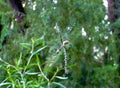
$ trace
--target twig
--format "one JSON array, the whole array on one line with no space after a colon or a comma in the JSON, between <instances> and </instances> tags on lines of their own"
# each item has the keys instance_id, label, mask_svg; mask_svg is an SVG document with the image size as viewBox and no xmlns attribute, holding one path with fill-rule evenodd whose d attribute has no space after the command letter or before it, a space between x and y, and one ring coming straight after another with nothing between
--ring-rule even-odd
<instances>
[{"instance_id":1,"label":"twig","mask_svg":"<svg viewBox=\"0 0 120 88\"><path fill-rule=\"evenodd\" d=\"M61 47L56 51L57 55L61 50L63 47L64 53L64 63L65 67L64 65L65 73L66 74L68 74L67 63L67 55L66 48L65 47L67 43L68 45L69 41L68 40L64 41L63 40L60 29L59 28L56 22L56 26L55 26L60 38L61 44L62 44Z\"/></svg>"}]
</instances>

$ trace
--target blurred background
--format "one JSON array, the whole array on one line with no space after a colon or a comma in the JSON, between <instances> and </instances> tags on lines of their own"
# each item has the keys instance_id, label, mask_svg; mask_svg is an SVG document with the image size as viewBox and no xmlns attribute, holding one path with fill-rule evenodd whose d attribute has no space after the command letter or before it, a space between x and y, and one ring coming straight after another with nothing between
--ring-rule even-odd
<instances>
[{"instance_id":1,"label":"blurred background","mask_svg":"<svg viewBox=\"0 0 120 88\"><path fill-rule=\"evenodd\" d=\"M120 26L120 22L119 18L120 14L120 0L0 0L0 88L120 88L120 39L119 41L120 36L120 32L119 30Z\"/></svg>"}]
</instances>

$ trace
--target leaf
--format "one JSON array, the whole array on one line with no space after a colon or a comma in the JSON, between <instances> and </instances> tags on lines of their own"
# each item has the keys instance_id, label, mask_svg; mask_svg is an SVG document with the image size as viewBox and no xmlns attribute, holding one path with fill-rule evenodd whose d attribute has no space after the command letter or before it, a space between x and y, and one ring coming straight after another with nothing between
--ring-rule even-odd
<instances>
[{"instance_id":1,"label":"leaf","mask_svg":"<svg viewBox=\"0 0 120 88\"><path fill-rule=\"evenodd\" d=\"M30 49L31 45L32 44L26 43L20 43L21 46L27 49Z\"/></svg>"},{"instance_id":2,"label":"leaf","mask_svg":"<svg viewBox=\"0 0 120 88\"><path fill-rule=\"evenodd\" d=\"M36 58L38 65L42 64L40 62L40 60L37 54L36 53Z\"/></svg>"},{"instance_id":3,"label":"leaf","mask_svg":"<svg viewBox=\"0 0 120 88\"><path fill-rule=\"evenodd\" d=\"M0 83L0 87L4 86L5 85L11 85L11 83L9 82L5 82L7 83Z\"/></svg>"},{"instance_id":4,"label":"leaf","mask_svg":"<svg viewBox=\"0 0 120 88\"><path fill-rule=\"evenodd\" d=\"M45 46L32 53L34 55L46 48L48 46Z\"/></svg>"},{"instance_id":5,"label":"leaf","mask_svg":"<svg viewBox=\"0 0 120 88\"><path fill-rule=\"evenodd\" d=\"M61 79L68 79L68 77L67 77L55 76L56 78Z\"/></svg>"},{"instance_id":6,"label":"leaf","mask_svg":"<svg viewBox=\"0 0 120 88\"><path fill-rule=\"evenodd\" d=\"M38 72L25 72L25 74L30 75L38 75Z\"/></svg>"},{"instance_id":7,"label":"leaf","mask_svg":"<svg viewBox=\"0 0 120 88\"><path fill-rule=\"evenodd\" d=\"M62 88L68 88L63 85L63 84L56 82L52 82L52 83L61 87Z\"/></svg>"}]
</instances>

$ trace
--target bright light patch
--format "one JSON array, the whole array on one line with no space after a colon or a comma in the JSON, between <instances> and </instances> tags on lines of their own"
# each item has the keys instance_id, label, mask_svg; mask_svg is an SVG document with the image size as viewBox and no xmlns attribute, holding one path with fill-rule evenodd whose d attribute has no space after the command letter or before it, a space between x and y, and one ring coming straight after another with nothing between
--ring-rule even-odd
<instances>
[{"instance_id":1,"label":"bright light patch","mask_svg":"<svg viewBox=\"0 0 120 88\"><path fill-rule=\"evenodd\" d=\"M113 33L111 30L110 32L111 36Z\"/></svg>"},{"instance_id":2,"label":"bright light patch","mask_svg":"<svg viewBox=\"0 0 120 88\"><path fill-rule=\"evenodd\" d=\"M109 51L108 50L108 46L106 47L105 48L105 52Z\"/></svg>"},{"instance_id":3,"label":"bright light patch","mask_svg":"<svg viewBox=\"0 0 120 88\"><path fill-rule=\"evenodd\" d=\"M56 5L58 1L57 0L53 0L53 1Z\"/></svg>"},{"instance_id":4,"label":"bright light patch","mask_svg":"<svg viewBox=\"0 0 120 88\"><path fill-rule=\"evenodd\" d=\"M97 55L99 57L101 57L105 54L102 52L98 52Z\"/></svg>"},{"instance_id":5,"label":"bright light patch","mask_svg":"<svg viewBox=\"0 0 120 88\"><path fill-rule=\"evenodd\" d=\"M106 23L109 24L110 24L110 22Z\"/></svg>"},{"instance_id":6,"label":"bright light patch","mask_svg":"<svg viewBox=\"0 0 120 88\"><path fill-rule=\"evenodd\" d=\"M36 7L37 5L35 1L33 4L33 10L36 10Z\"/></svg>"},{"instance_id":7,"label":"bright light patch","mask_svg":"<svg viewBox=\"0 0 120 88\"><path fill-rule=\"evenodd\" d=\"M104 20L108 20L108 15L105 15Z\"/></svg>"},{"instance_id":8,"label":"bright light patch","mask_svg":"<svg viewBox=\"0 0 120 88\"><path fill-rule=\"evenodd\" d=\"M25 2L21 4L23 5L21 6L25 7L26 3Z\"/></svg>"},{"instance_id":9,"label":"bright light patch","mask_svg":"<svg viewBox=\"0 0 120 88\"><path fill-rule=\"evenodd\" d=\"M12 20L10 27L12 30L14 27L14 22Z\"/></svg>"},{"instance_id":10,"label":"bright light patch","mask_svg":"<svg viewBox=\"0 0 120 88\"><path fill-rule=\"evenodd\" d=\"M104 39L108 39L108 36L104 36Z\"/></svg>"},{"instance_id":11,"label":"bright light patch","mask_svg":"<svg viewBox=\"0 0 120 88\"><path fill-rule=\"evenodd\" d=\"M69 31L72 31L72 27L67 27L68 32Z\"/></svg>"},{"instance_id":12,"label":"bright light patch","mask_svg":"<svg viewBox=\"0 0 120 88\"><path fill-rule=\"evenodd\" d=\"M95 57L93 58L97 60L99 58L97 56L93 56Z\"/></svg>"},{"instance_id":13,"label":"bright light patch","mask_svg":"<svg viewBox=\"0 0 120 88\"><path fill-rule=\"evenodd\" d=\"M82 35L84 36L88 35L87 34L84 28L82 28Z\"/></svg>"},{"instance_id":14,"label":"bright light patch","mask_svg":"<svg viewBox=\"0 0 120 88\"><path fill-rule=\"evenodd\" d=\"M103 0L103 5L107 8L108 7L108 3L107 0Z\"/></svg>"},{"instance_id":15,"label":"bright light patch","mask_svg":"<svg viewBox=\"0 0 120 88\"><path fill-rule=\"evenodd\" d=\"M92 40L92 38L90 37L87 39Z\"/></svg>"},{"instance_id":16,"label":"bright light patch","mask_svg":"<svg viewBox=\"0 0 120 88\"><path fill-rule=\"evenodd\" d=\"M98 49L94 46L93 48L93 52L98 52L100 50Z\"/></svg>"},{"instance_id":17,"label":"bright light patch","mask_svg":"<svg viewBox=\"0 0 120 88\"><path fill-rule=\"evenodd\" d=\"M99 26L95 26L95 31L98 32L99 30Z\"/></svg>"},{"instance_id":18,"label":"bright light patch","mask_svg":"<svg viewBox=\"0 0 120 88\"><path fill-rule=\"evenodd\" d=\"M105 24L105 22L106 21L102 20L102 23Z\"/></svg>"}]
</instances>

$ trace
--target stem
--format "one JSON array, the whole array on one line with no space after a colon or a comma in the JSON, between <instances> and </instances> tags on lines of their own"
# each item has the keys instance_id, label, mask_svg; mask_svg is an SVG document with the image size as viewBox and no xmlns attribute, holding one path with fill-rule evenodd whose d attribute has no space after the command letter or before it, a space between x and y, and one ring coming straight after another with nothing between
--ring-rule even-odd
<instances>
[{"instance_id":1,"label":"stem","mask_svg":"<svg viewBox=\"0 0 120 88\"><path fill-rule=\"evenodd\" d=\"M39 69L44 78L49 82L49 80L43 72L39 64L38 65Z\"/></svg>"},{"instance_id":2,"label":"stem","mask_svg":"<svg viewBox=\"0 0 120 88\"><path fill-rule=\"evenodd\" d=\"M24 80L24 75L21 73L20 73L22 85L23 85L23 88L26 88Z\"/></svg>"}]
</instances>

